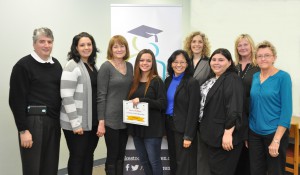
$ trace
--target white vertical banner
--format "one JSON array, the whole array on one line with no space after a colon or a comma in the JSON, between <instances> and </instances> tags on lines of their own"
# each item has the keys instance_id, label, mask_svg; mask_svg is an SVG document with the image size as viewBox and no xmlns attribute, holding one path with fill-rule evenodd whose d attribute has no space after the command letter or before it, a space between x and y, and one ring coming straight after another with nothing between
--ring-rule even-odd
<instances>
[{"instance_id":1,"label":"white vertical banner","mask_svg":"<svg viewBox=\"0 0 300 175\"><path fill-rule=\"evenodd\" d=\"M111 4L111 35L123 35L127 40L129 45L130 53L130 57L129 61L134 65L135 58L139 51L143 49L151 49L155 55L157 61L157 65L160 76L164 79L166 78L167 61L171 54L176 50L181 48L182 41L182 37L181 35L182 31L182 27L181 23L182 19L182 6L154 5L123 5Z\"/></svg>"},{"instance_id":2,"label":"white vertical banner","mask_svg":"<svg viewBox=\"0 0 300 175\"><path fill-rule=\"evenodd\" d=\"M156 57L158 71L163 80L167 77L167 60L174 51L181 48L182 42L182 27L181 23L182 19L182 6L166 5L137 5L115 4L111 4L111 35L123 35L127 40L129 45L130 53L129 61L134 65L135 59L139 51L143 49L151 49ZM134 147L132 137L129 137L127 145L124 166L124 175L144 175L143 168L140 164L139 159ZM161 153L161 157L163 165L164 175L168 175L170 173L169 160L166 138L164 136L163 140Z\"/></svg>"}]
</instances>

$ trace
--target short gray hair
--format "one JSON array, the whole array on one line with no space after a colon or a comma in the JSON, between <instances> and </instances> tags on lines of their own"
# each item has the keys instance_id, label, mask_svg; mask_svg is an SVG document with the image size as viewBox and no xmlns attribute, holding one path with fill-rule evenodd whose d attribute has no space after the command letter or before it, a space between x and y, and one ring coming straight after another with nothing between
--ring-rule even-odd
<instances>
[{"instance_id":1,"label":"short gray hair","mask_svg":"<svg viewBox=\"0 0 300 175\"><path fill-rule=\"evenodd\" d=\"M53 34L51 30L49 28L43 27L42 28L38 28L34 30L33 35L33 41L34 43L38 40L39 36L43 35L52 39L53 42L54 39Z\"/></svg>"}]
</instances>

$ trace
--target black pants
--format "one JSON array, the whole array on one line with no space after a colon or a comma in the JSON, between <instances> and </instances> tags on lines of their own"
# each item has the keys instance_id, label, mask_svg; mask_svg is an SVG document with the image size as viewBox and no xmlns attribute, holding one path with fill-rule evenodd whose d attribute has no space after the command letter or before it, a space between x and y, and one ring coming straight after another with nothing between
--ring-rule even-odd
<instances>
[{"instance_id":1,"label":"black pants","mask_svg":"<svg viewBox=\"0 0 300 175\"><path fill-rule=\"evenodd\" d=\"M197 148L197 175L211 175L209 166L208 162L208 158L207 147L201 137L200 132L200 126L199 129L197 131L197 141L198 139Z\"/></svg>"},{"instance_id":2,"label":"black pants","mask_svg":"<svg viewBox=\"0 0 300 175\"><path fill-rule=\"evenodd\" d=\"M248 143L249 143L250 168L251 174L254 175L264 175L268 174L273 175L284 175L285 173L286 155L286 150L288 146L289 141L288 136L289 132L287 129L286 131L282 137L280 142L279 151L278 150L279 154L277 157L272 157L270 156L268 146L272 143L275 132L269 135L259 135L250 130L249 135Z\"/></svg>"},{"instance_id":3,"label":"black pants","mask_svg":"<svg viewBox=\"0 0 300 175\"><path fill-rule=\"evenodd\" d=\"M238 163L236 170L235 175L250 175L250 166L249 151L247 147L246 147L244 143L243 146L242 150Z\"/></svg>"},{"instance_id":4,"label":"black pants","mask_svg":"<svg viewBox=\"0 0 300 175\"><path fill-rule=\"evenodd\" d=\"M32 148L24 148L20 146L20 149L22 164L23 175L53 175L57 174L58 169L59 153L60 141L61 131L60 126L59 119L54 119L47 116L28 116L28 120L27 118L30 133L32 134L33 144ZM20 142L20 136L19 138L19 144Z\"/></svg>"},{"instance_id":5,"label":"black pants","mask_svg":"<svg viewBox=\"0 0 300 175\"><path fill-rule=\"evenodd\" d=\"M97 126L93 126L91 131L84 131L83 135L74 134L73 131L67 130L63 130L66 140L69 151L68 170L68 174L71 175L92 175L93 164L94 158L94 152L97 146L99 138L96 134L97 130Z\"/></svg>"},{"instance_id":6,"label":"black pants","mask_svg":"<svg viewBox=\"0 0 300 175\"><path fill-rule=\"evenodd\" d=\"M127 141L128 139L127 129L118 129L116 130L109 127L105 126L106 131L104 137L105 135L105 139L107 150L106 166L107 165L111 165L116 166L117 164L117 162L123 162L124 160L125 153Z\"/></svg>"},{"instance_id":7,"label":"black pants","mask_svg":"<svg viewBox=\"0 0 300 175\"><path fill-rule=\"evenodd\" d=\"M206 143L208 154L208 158L211 174L212 175L234 175L238 161L239 159L243 144L243 142L240 143L234 146L234 149L230 151L227 151L225 150L221 147L214 147L208 146Z\"/></svg>"},{"instance_id":8,"label":"black pants","mask_svg":"<svg viewBox=\"0 0 300 175\"><path fill-rule=\"evenodd\" d=\"M183 145L183 140L184 134L176 131L172 117L167 117L166 126L166 130L168 145L168 149L170 160L170 165L171 175L196 175L197 173L197 137L195 136L190 147L188 148L184 148Z\"/></svg>"}]
</instances>

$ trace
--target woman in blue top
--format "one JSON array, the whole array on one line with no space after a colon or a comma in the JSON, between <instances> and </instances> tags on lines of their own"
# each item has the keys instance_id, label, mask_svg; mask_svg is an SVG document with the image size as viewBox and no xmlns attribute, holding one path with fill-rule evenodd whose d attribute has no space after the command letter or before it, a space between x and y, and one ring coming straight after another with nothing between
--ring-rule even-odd
<instances>
[{"instance_id":1,"label":"woman in blue top","mask_svg":"<svg viewBox=\"0 0 300 175\"><path fill-rule=\"evenodd\" d=\"M197 171L197 140L196 133L198 121L200 97L200 90L198 81L192 77L193 69L188 54L182 50L174 51L168 60L168 71L169 77L166 78L165 82L165 86L167 94L167 100L168 102L166 112L167 119L166 120L166 132L168 143L168 148L170 160L171 175L196 175Z\"/></svg>"},{"instance_id":2,"label":"woman in blue top","mask_svg":"<svg viewBox=\"0 0 300 175\"><path fill-rule=\"evenodd\" d=\"M286 149L288 145L288 129L290 126L290 122L292 114L292 85L290 75L287 73L274 67L274 63L277 57L276 50L274 46L269 41L264 41L257 45L256 52L256 61L261 70L261 71L254 74L252 84L250 95L251 102L250 103L250 110L249 125L250 129L249 136L249 140L250 168L251 174L256 175L270 174L275 175L283 175L285 171L285 167Z\"/></svg>"}]
</instances>

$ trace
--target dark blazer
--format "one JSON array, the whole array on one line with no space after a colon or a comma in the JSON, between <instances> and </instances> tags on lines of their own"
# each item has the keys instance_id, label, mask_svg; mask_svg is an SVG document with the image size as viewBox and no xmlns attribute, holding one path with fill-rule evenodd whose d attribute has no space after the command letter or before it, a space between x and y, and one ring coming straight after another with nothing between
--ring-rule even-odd
<instances>
[{"instance_id":1,"label":"dark blazer","mask_svg":"<svg viewBox=\"0 0 300 175\"><path fill-rule=\"evenodd\" d=\"M225 129L229 129L235 126L233 134L233 146L241 142L245 131L242 124L243 120L248 120L242 115L243 109L243 86L241 78L234 72L224 72L218 79L212 87L208 93L206 99L204 107L203 116L202 120L200 124L200 131L201 137L206 144L213 147L222 147L222 139Z\"/></svg>"},{"instance_id":2,"label":"dark blazer","mask_svg":"<svg viewBox=\"0 0 300 175\"><path fill-rule=\"evenodd\" d=\"M208 81L209 76L211 72L211 69L209 65L209 58L207 57L203 57L205 58L201 58L201 60L198 65L196 69L194 71L193 77L197 80L198 80L200 87L207 79Z\"/></svg>"},{"instance_id":3,"label":"dark blazer","mask_svg":"<svg viewBox=\"0 0 300 175\"><path fill-rule=\"evenodd\" d=\"M174 99L173 118L175 128L179 133L183 133L184 134L184 138L182 139L192 140L195 136L197 128L199 113L200 95L200 91L199 84L197 80L190 76L185 75L182 79L176 90ZM168 76L165 81L166 93L168 89L172 80L172 76Z\"/></svg>"}]
</instances>

